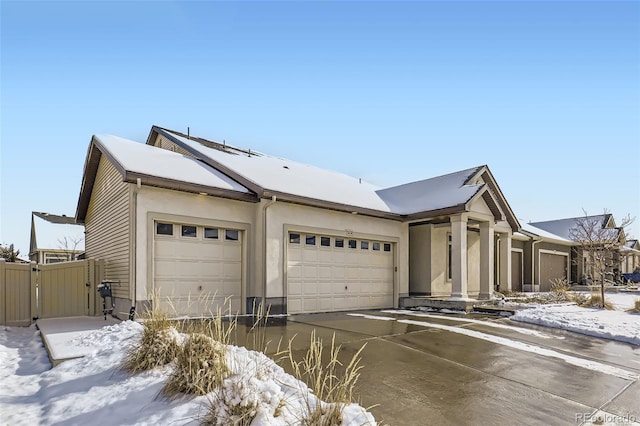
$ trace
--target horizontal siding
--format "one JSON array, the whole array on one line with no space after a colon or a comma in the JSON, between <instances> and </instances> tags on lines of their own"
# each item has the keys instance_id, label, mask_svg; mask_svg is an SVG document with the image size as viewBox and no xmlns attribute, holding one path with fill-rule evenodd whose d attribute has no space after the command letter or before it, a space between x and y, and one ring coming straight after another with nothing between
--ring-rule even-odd
<instances>
[{"instance_id":1,"label":"horizontal siding","mask_svg":"<svg viewBox=\"0 0 640 426\"><path fill-rule=\"evenodd\" d=\"M194 157L194 156L165 137L161 135L159 135L155 142L155 146L168 150L182 154L187 156Z\"/></svg>"},{"instance_id":2,"label":"horizontal siding","mask_svg":"<svg viewBox=\"0 0 640 426\"><path fill-rule=\"evenodd\" d=\"M130 217L129 184L122 181L122 176L108 160L102 155L98 169L85 221L86 235L85 242L87 257L95 259L103 259L105 263L104 278L111 280L120 280L119 285L112 286L114 296L128 299L130 295L129 291L130 257Z\"/></svg>"}]
</instances>

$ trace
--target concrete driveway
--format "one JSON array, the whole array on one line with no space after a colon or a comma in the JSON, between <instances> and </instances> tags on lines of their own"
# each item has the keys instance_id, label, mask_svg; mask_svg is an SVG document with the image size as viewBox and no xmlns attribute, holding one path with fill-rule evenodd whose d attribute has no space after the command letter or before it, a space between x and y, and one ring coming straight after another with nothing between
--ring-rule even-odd
<instances>
[{"instance_id":1,"label":"concrete driveway","mask_svg":"<svg viewBox=\"0 0 640 426\"><path fill-rule=\"evenodd\" d=\"M613 424L640 424L640 347L547 328L516 323L500 317L476 315L429 314L425 316L374 311L290 316L285 324L268 327L266 338L274 342L281 338L285 341L296 335L293 345L295 355L301 357L312 329L328 343L335 332L336 342L342 344L347 359L366 342L362 363L364 367L359 383L360 402L364 407L374 406L371 410L379 422L391 425L424 425L519 424L535 425L590 424L588 416L595 415Z\"/></svg>"}]
</instances>

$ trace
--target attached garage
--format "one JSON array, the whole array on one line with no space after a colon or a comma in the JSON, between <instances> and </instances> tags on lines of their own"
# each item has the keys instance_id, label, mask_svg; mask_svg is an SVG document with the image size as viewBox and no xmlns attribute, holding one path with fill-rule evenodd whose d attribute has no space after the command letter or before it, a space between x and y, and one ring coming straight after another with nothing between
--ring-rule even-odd
<instances>
[{"instance_id":1,"label":"attached garage","mask_svg":"<svg viewBox=\"0 0 640 426\"><path fill-rule=\"evenodd\" d=\"M568 263L569 257L568 253L540 250L539 255L539 267L540 287L540 291L547 292L551 290L551 280L563 278L568 279Z\"/></svg>"},{"instance_id":2,"label":"attached garage","mask_svg":"<svg viewBox=\"0 0 640 426\"><path fill-rule=\"evenodd\" d=\"M394 244L389 242L306 233L289 232L287 247L287 313L325 312L364 309L391 308L394 304Z\"/></svg>"},{"instance_id":3,"label":"attached garage","mask_svg":"<svg viewBox=\"0 0 640 426\"><path fill-rule=\"evenodd\" d=\"M161 307L171 315L183 315L190 316L215 313L219 307L224 312L228 311L230 302L232 314L241 312L243 296L242 282L243 266L243 230L203 226L185 223L174 223L155 221L154 226L153 280L155 292Z\"/></svg>"}]
</instances>

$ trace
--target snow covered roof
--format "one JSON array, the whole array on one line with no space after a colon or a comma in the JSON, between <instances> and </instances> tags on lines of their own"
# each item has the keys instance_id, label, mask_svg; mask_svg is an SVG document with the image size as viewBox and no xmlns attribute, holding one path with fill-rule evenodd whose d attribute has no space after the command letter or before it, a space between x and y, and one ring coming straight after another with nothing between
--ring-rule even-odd
<instances>
[{"instance_id":1,"label":"snow covered roof","mask_svg":"<svg viewBox=\"0 0 640 426\"><path fill-rule=\"evenodd\" d=\"M628 239L624 246L627 248L632 249L640 248L640 245L637 239L630 239L629 241Z\"/></svg>"},{"instance_id":2,"label":"snow covered roof","mask_svg":"<svg viewBox=\"0 0 640 426\"><path fill-rule=\"evenodd\" d=\"M469 178L477 173L481 167L476 167L449 174L380 190L376 192L385 202L392 211L406 215L414 213L439 210L451 207L464 205L481 190L484 184L466 185Z\"/></svg>"},{"instance_id":3,"label":"snow covered roof","mask_svg":"<svg viewBox=\"0 0 640 426\"><path fill-rule=\"evenodd\" d=\"M169 180L234 191L246 193L250 192L247 188L204 163L193 158L167 150L111 135L96 135L94 140L112 156L125 172L158 177Z\"/></svg>"},{"instance_id":4,"label":"snow covered roof","mask_svg":"<svg viewBox=\"0 0 640 426\"><path fill-rule=\"evenodd\" d=\"M44 249L61 250L69 250L84 251L84 226L76 223L74 217L61 216L38 212L33 212L32 216L33 222L34 244L30 249L31 252Z\"/></svg>"},{"instance_id":5,"label":"snow covered roof","mask_svg":"<svg viewBox=\"0 0 640 426\"><path fill-rule=\"evenodd\" d=\"M301 197L384 212L393 212L389 207L377 194L378 187L360 179L349 176L345 174L255 152L251 152L230 147L218 147L206 146L198 140L187 138L177 133L164 130L167 135L188 151L212 165L233 173L233 177L246 179L245 184L257 192L281 194L289 194Z\"/></svg>"},{"instance_id":6,"label":"snow covered roof","mask_svg":"<svg viewBox=\"0 0 640 426\"><path fill-rule=\"evenodd\" d=\"M136 183L139 178L142 184L197 193L202 193L257 202L255 195L246 187L212 167L194 158L178 153L111 135L94 135L88 150L85 166L84 176L77 208L76 217L80 222L84 220L101 156L104 154L122 175L124 182Z\"/></svg>"},{"instance_id":7,"label":"snow covered roof","mask_svg":"<svg viewBox=\"0 0 640 426\"><path fill-rule=\"evenodd\" d=\"M573 244L573 241L562 237L532 225L531 223L527 224L521 224L521 230L529 234L540 237L544 240L550 240L556 242L560 242L564 243Z\"/></svg>"},{"instance_id":8,"label":"snow covered roof","mask_svg":"<svg viewBox=\"0 0 640 426\"><path fill-rule=\"evenodd\" d=\"M612 239L617 238L620 232L620 228L605 228L611 219L611 214L603 214L605 215L584 216L582 217L568 218L550 221L534 222L528 224L540 229L544 230L571 242L571 232L579 225L581 220L591 220L601 222L601 227L604 231L604 236Z\"/></svg>"}]
</instances>

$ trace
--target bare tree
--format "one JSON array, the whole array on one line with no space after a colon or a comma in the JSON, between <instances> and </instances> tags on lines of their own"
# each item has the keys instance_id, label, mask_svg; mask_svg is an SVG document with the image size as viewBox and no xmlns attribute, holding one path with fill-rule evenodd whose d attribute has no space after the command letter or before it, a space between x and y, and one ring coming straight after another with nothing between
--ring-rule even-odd
<instances>
[{"instance_id":1,"label":"bare tree","mask_svg":"<svg viewBox=\"0 0 640 426\"><path fill-rule=\"evenodd\" d=\"M604 308L605 302L605 281L607 274L614 279L612 269L615 265L615 257L619 251L621 245L625 234L625 229L635 220L628 215L622 219L618 227L607 227L607 222L610 214L605 210L603 215L590 216L583 210L585 216L576 219L574 227L570 228L569 235L570 239L577 243L579 251L591 267L593 271L599 273L600 288L601 292L602 308Z\"/></svg>"},{"instance_id":2,"label":"bare tree","mask_svg":"<svg viewBox=\"0 0 640 426\"><path fill-rule=\"evenodd\" d=\"M20 253L20 251L14 249L14 244L10 244L9 246L0 246L0 258L4 259L8 262L16 262Z\"/></svg>"},{"instance_id":3,"label":"bare tree","mask_svg":"<svg viewBox=\"0 0 640 426\"><path fill-rule=\"evenodd\" d=\"M77 247L82 243L83 239L82 237L77 237L66 236L58 239L58 249L63 250L68 260L74 260L74 257L77 251Z\"/></svg>"}]
</instances>

